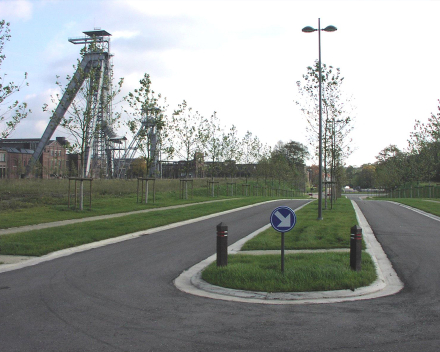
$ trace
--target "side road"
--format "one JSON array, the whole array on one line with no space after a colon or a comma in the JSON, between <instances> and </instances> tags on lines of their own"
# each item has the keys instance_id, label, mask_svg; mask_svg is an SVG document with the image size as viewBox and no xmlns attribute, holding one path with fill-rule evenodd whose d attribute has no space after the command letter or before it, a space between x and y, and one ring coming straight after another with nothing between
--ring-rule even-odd
<instances>
[{"instance_id":1,"label":"side road","mask_svg":"<svg viewBox=\"0 0 440 352\"><path fill-rule=\"evenodd\" d=\"M0 273L18 269L54 259L67 256L76 253L124 241L142 236L147 232L150 234L178 227L184 225L208 219L224 214L232 213L237 211L257 206L261 203L257 203L237 208L196 218L146 230L128 234L121 236L100 241L86 244L76 247L68 248L39 257L32 257L8 255L0 255ZM80 219L76 219L26 226L0 230L0 235L4 235L48 228L67 225L78 223L121 217L134 214L145 213L155 211L163 211L195 205L217 202L226 200L215 200L198 203L193 203L175 206L166 207L130 212L105 215ZM279 199L267 201L262 203L268 203L279 201Z\"/></svg>"}]
</instances>

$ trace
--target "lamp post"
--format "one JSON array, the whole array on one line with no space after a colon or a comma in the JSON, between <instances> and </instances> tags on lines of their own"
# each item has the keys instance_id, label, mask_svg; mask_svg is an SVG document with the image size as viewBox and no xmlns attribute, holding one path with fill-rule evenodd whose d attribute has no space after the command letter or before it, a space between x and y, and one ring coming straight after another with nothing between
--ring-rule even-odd
<instances>
[{"instance_id":1,"label":"lamp post","mask_svg":"<svg viewBox=\"0 0 440 352\"><path fill-rule=\"evenodd\" d=\"M318 31L319 53L319 62L318 66L319 70L319 171L318 198L318 220L322 220L322 158L322 86L322 81L321 58L321 31L332 32L336 31L338 29L334 26L330 25L323 29L321 29L320 24L320 17L318 20L318 30L310 26L306 26L301 30L306 33L310 33Z\"/></svg>"}]
</instances>

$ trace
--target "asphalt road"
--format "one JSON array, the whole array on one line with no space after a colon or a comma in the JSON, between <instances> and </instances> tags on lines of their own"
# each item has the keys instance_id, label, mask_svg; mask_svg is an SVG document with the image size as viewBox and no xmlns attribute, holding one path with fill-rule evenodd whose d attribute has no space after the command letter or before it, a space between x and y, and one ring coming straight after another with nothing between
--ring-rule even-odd
<instances>
[{"instance_id":1,"label":"asphalt road","mask_svg":"<svg viewBox=\"0 0 440 352\"><path fill-rule=\"evenodd\" d=\"M299 200L270 203L169 230L108 246L83 252L30 267L0 274L0 351L283 351L439 351L440 312L439 279L440 258L436 253L440 245L440 222L389 203L362 201L358 203L405 285L404 289L397 295L371 300L334 304L287 306L239 303L222 301L188 295L176 289L172 281L184 270L215 253L216 240L215 227L220 221L229 225L229 244L268 223L271 211L278 205L288 205L294 208L305 202Z\"/></svg>"}]
</instances>

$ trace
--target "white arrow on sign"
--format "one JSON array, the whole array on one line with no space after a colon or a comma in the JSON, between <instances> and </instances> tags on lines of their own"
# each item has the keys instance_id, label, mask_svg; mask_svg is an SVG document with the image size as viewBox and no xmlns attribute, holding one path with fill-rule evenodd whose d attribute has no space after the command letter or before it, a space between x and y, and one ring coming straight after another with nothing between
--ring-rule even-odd
<instances>
[{"instance_id":1,"label":"white arrow on sign","mask_svg":"<svg viewBox=\"0 0 440 352\"><path fill-rule=\"evenodd\" d=\"M290 212L285 218L278 210L274 215L278 217L278 219L282 222L277 226L280 227L290 227L291 225L291 216Z\"/></svg>"}]
</instances>

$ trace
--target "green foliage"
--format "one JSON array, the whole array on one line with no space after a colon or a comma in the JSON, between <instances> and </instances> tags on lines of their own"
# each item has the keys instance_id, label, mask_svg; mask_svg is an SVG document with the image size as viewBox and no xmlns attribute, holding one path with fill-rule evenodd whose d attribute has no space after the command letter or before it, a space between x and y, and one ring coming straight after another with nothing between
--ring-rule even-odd
<instances>
[{"instance_id":1,"label":"green foliage","mask_svg":"<svg viewBox=\"0 0 440 352\"><path fill-rule=\"evenodd\" d=\"M174 111L172 118L172 124L170 128L174 142L173 148L177 156L185 160L185 164L184 171L185 177L188 177L191 169L191 163L194 159L197 153L201 153L203 148L202 143L202 136L203 126L206 121L198 112L189 107L185 99L178 107L178 109ZM194 175L192 176L200 177L200 175Z\"/></svg>"},{"instance_id":2,"label":"green foliage","mask_svg":"<svg viewBox=\"0 0 440 352\"><path fill-rule=\"evenodd\" d=\"M347 138L353 128L351 125L354 119L354 109L352 105L352 99L345 94L342 87L344 79L341 75L340 69L322 63L321 67L322 103L323 152L326 160L326 165L331 165L334 158L342 161L348 157L352 152L350 144L351 140ZM307 73L303 75L303 81L297 81L297 86L300 100L295 101L306 118L310 145L316 148L319 135L319 62L316 60L314 66L307 67Z\"/></svg>"},{"instance_id":3,"label":"green foliage","mask_svg":"<svg viewBox=\"0 0 440 352\"><path fill-rule=\"evenodd\" d=\"M211 193L207 193L207 179L193 179L193 197L189 200L180 199L180 181L176 179L157 179L155 185L156 203L149 202L148 204L137 203L137 180L105 179L97 179L92 182L92 209L84 212L74 210L74 183L71 183L71 209L67 208L69 183L68 179L56 179L52 180L32 179L9 180L5 179L0 182L0 228L7 228L70 219L74 219L123 212L142 210L153 208L212 200ZM239 179L226 180L218 179L220 187L215 191L217 199L227 199L230 195L230 187L228 192L227 182L237 182L234 191L234 197L243 197L241 184L246 181ZM263 188L254 179L249 182L251 192L247 196L255 195L258 199L262 200L284 195L268 190L263 193ZM89 198L89 189L86 185L84 189L85 203ZM258 185L258 195L253 187ZM152 197L152 190L150 185L150 197ZM298 193L294 194L298 197Z\"/></svg>"},{"instance_id":4,"label":"green foliage","mask_svg":"<svg viewBox=\"0 0 440 352\"><path fill-rule=\"evenodd\" d=\"M414 127L414 131L410 133L410 137L408 141L409 148L406 150L401 150L395 145L390 145L380 151L376 157L377 161L373 164L363 165L359 170L352 167L347 167L347 174L350 186L354 187L358 186L362 188L383 188L389 190L393 190L406 185L413 185L425 182L440 182L440 103L437 114L431 114L426 123L416 119Z\"/></svg>"},{"instance_id":5,"label":"green foliage","mask_svg":"<svg viewBox=\"0 0 440 352\"><path fill-rule=\"evenodd\" d=\"M279 255L261 255L261 256L238 254L229 256L227 267L217 267L214 262L202 272L202 279L214 285L235 289L266 292L297 292L354 289L369 285L377 279L374 263L367 253L362 253L362 270L358 272L351 270L350 265L349 253L314 253L312 254L289 254L285 256L285 273L281 273Z\"/></svg>"},{"instance_id":6,"label":"green foliage","mask_svg":"<svg viewBox=\"0 0 440 352\"><path fill-rule=\"evenodd\" d=\"M305 207L296 212L297 218L296 226L289 232L285 234L285 249L303 249L348 248L350 243L350 228L357 223L356 216L350 200L341 197L334 205L332 210L323 210L323 220L317 220L317 202L313 202ZM280 234L271 227L249 241L243 246L243 250L272 250L280 248Z\"/></svg>"},{"instance_id":7,"label":"green foliage","mask_svg":"<svg viewBox=\"0 0 440 352\"><path fill-rule=\"evenodd\" d=\"M142 155L146 163L148 176L157 176L155 175L150 175L153 164L158 158L162 152L171 157L174 150L170 136L170 122L166 113L168 106L166 102L166 98L162 98L161 94L156 94L151 88L152 83L149 75L145 73L143 77L139 82L140 86L123 98L131 109L124 111L132 118L125 123L138 143L135 147Z\"/></svg>"},{"instance_id":8,"label":"green foliage","mask_svg":"<svg viewBox=\"0 0 440 352\"><path fill-rule=\"evenodd\" d=\"M32 231L0 236L0 254L21 255L40 256L55 251L101 240L112 238L126 234L150 229L156 227L232 209L243 206L260 202L262 198L254 197L247 197L245 198L209 203L209 207L204 204L194 204L190 206L175 208L172 212L162 211L156 211L103 220L98 220L90 222ZM114 199L110 204L115 205ZM173 204L176 205L175 199Z\"/></svg>"},{"instance_id":9,"label":"green foliage","mask_svg":"<svg viewBox=\"0 0 440 352\"><path fill-rule=\"evenodd\" d=\"M417 189L411 191L414 198L408 198L411 193L407 190L406 194L407 194L406 198L399 198L391 199L387 198L387 200L394 201L411 206L412 207L419 209L437 216L440 216L440 198L422 199L414 199L418 193ZM438 198L440 195L440 189L438 186L436 190L431 190L432 193L436 193ZM430 193L425 191L419 193L426 196Z\"/></svg>"},{"instance_id":10,"label":"green foliage","mask_svg":"<svg viewBox=\"0 0 440 352\"><path fill-rule=\"evenodd\" d=\"M9 135L23 119L27 117L31 110L27 108L27 103L23 102L21 104L18 100L12 101L9 100L13 94L19 92L23 85L28 86L27 78L27 74L25 71L23 80L21 83L17 84L13 82L7 82L6 79L7 74L3 73L0 77L0 138L7 138ZM11 39L10 28L10 23L0 19L0 68L6 56L3 52L5 43Z\"/></svg>"},{"instance_id":11,"label":"green foliage","mask_svg":"<svg viewBox=\"0 0 440 352\"><path fill-rule=\"evenodd\" d=\"M201 127L199 136L201 143L203 147L203 151L206 157L210 160L209 171L209 175L212 179L218 175L219 167L219 163L222 159L223 146L222 142L222 130L220 125L220 121L217 116L215 110L209 119L205 119Z\"/></svg>"},{"instance_id":12,"label":"green foliage","mask_svg":"<svg viewBox=\"0 0 440 352\"><path fill-rule=\"evenodd\" d=\"M427 122L423 124L420 120L416 120L413 132L410 133L409 146L410 155L415 156L415 160L417 175L417 179L423 181L428 181L433 180L440 181L440 99L437 114L432 113Z\"/></svg>"}]
</instances>

